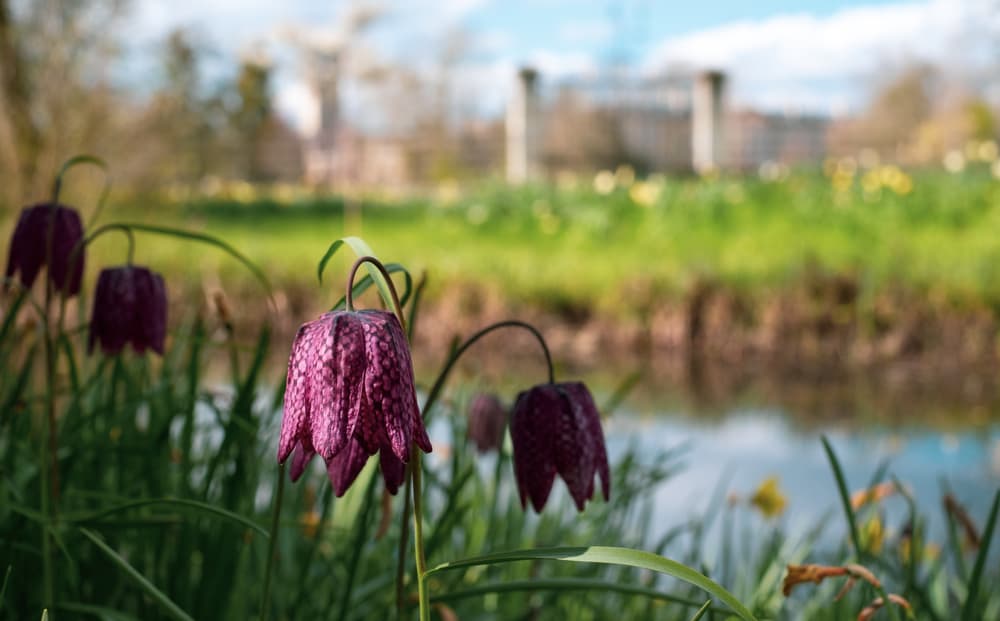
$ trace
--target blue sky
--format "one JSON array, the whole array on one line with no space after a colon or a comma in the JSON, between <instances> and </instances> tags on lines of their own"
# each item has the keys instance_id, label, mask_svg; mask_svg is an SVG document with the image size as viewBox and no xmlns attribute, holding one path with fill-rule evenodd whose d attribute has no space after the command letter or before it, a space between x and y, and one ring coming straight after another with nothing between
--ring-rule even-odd
<instances>
[{"instance_id":1,"label":"blue sky","mask_svg":"<svg viewBox=\"0 0 1000 621\"><path fill-rule=\"evenodd\" d=\"M858 110L882 72L921 60L946 65L975 81L987 62L1000 56L1000 0L756 0L676 1L658 0L383 0L384 15L366 38L367 48L379 57L430 71L449 33L462 30L471 44L455 79L477 108L488 113L500 110L516 66L528 63L540 68L543 79L554 80L595 72L614 59L623 60L638 74L653 75L674 67L725 69L730 75L733 104L775 110L836 114ZM153 57L156 43L175 27L193 28L225 58L235 58L253 48L275 60L278 108L304 132L315 124L316 108L286 34L293 29L321 38L335 31L350 3L325 0L137 0L125 26L133 53Z\"/></svg>"}]
</instances>

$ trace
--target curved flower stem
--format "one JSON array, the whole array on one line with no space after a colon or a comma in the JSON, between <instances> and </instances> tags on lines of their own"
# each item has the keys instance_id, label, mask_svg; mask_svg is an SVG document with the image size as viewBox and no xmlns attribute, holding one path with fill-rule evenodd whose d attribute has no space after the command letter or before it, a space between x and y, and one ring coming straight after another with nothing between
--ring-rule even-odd
<instances>
[{"instance_id":1,"label":"curved flower stem","mask_svg":"<svg viewBox=\"0 0 1000 621\"><path fill-rule=\"evenodd\" d=\"M264 621L269 617L270 595L270 590L274 565L276 561L278 544L278 532L285 480L285 463L280 463L278 470L278 483L273 501L274 505L272 513L272 519L270 531L269 548L265 573L260 614L260 620Z\"/></svg>"},{"instance_id":2,"label":"curved flower stem","mask_svg":"<svg viewBox=\"0 0 1000 621\"><path fill-rule=\"evenodd\" d=\"M545 357L548 373L548 383L554 383L554 368L550 351L542 335L534 326L519 320L505 320L483 328L464 341L454 352L447 361L430 391L422 409L422 414L424 418L439 397L444 384L451 370L461 355L480 339L493 331L504 328L521 328L526 330L535 337L542 349Z\"/></svg>"},{"instance_id":3,"label":"curved flower stem","mask_svg":"<svg viewBox=\"0 0 1000 621\"><path fill-rule=\"evenodd\" d=\"M97 220L105 205L112 184L109 169L106 163L101 159L91 155L77 155L66 161L61 167L55 177L53 185L53 194L52 203L57 205L59 196L63 183L63 178L68 171L75 166L83 164L90 164L96 166L101 169L104 174L105 180L102 190L90 220L92 224Z\"/></svg>"},{"instance_id":4,"label":"curved flower stem","mask_svg":"<svg viewBox=\"0 0 1000 621\"><path fill-rule=\"evenodd\" d=\"M348 311L354 312L353 297L353 285L357 271L362 264L367 263L371 264L381 273L387 284L391 295L393 306L393 311L397 316L405 332L406 328L405 321L398 295L393 282L387 271L381 262L373 256L362 256L357 259L350 269L346 287L345 304Z\"/></svg>"},{"instance_id":5,"label":"curved flower stem","mask_svg":"<svg viewBox=\"0 0 1000 621\"><path fill-rule=\"evenodd\" d=\"M414 539L415 558L417 573L419 612L420 621L430 621L430 611L426 580L426 561L424 553L424 548L422 528L422 514L421 484L422 480L421 459L421 454L415 444L412 448L412 483L413 505Z\"/></svg>"}]
</instances>

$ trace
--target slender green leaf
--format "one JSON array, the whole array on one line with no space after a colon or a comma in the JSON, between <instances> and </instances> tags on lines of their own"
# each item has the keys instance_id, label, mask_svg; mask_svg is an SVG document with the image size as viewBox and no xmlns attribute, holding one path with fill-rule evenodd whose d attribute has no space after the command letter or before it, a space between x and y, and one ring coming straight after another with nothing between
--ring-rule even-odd
<instances>
[{"instance_id":1,"label":"slender green leaf","mask_svg":"<svg viewBox=\"0 0 1000 621\"><path fill-rule=\"evenodd\" d=\"M691 621L699 621L708 611L713 600L709 599L697 610L695 614L691 619Z\"/></svg>"},{"instance_id":2,"label":"slender green leaf","mask_svg":"<svg viewBox=\"0 0 1000 621\"><path fill-rule=\"evenodd\" d=\"M136 617L123 612L102 606L77 602L60 602L55 605L55 609L92 616L105 621L139 621Z\"/></svg>"},{"instance_id":3,"label":"slender green leaf","mask_svg":"<svg viewBox=\"0 0 1000 621\"><path fill-rule=\"evenodd\" d=\"M994 495L993 503L984 530L980 546L969 582L967 595L961 616L962 621L972 621L975 617L976 605L981 582L992 539L998 519L998 510L1000 510L1000 488Z\"/></svg>"},{"instance_id":4,"label":"slender green leaf","mask_svg":"<svg viewBox=\"0 0 1000 621\"><path fill-rule=\"evenodd\" d=\"M6 592L11 573L12 573L12 565L8 565L5 574L2 586L0 586L0 605L2 605Z\"/></svg>"},{"instance_id":5,"label":"slender green leaf","mask_svg":"<svg viewBox=\"0 0 1000 621\"><path fill-rule=\"evenodd\" d=\"M617 547L592 546L588 547L570 547L527 549L500 553L443 563L427 571L427 575L447 570L476 566L527 560L555 560L573 562L620 565L655 571L671 576L700 588L724 603L745 621L754 621L755 618L750 611L723 587L697 571L680 563L649 552Z\"/></svg>"},{"instance_id":6,"label":"slender green leaf","mask_svg":"<svg viewBox=\"0 0 1000 621\"><path fill-rule=\"evenodd\" d=\"M180 238L203 243L214 246L222 250L243 264L255 277L265 289L269 298L272 298L272 288L264 272L244 255L227 243L213 236L207 234L169 227L137 223L122 223L119 225L133 230Z\"/></svg>"},{"instance_id":7,"label":"slender green leaf","mask_svg":"<svg viewBox=\"0 0 1000 621\"><path fill-rule=\"evenodd\" d=\"M158 499L143 499L125 503L81 517L64 516L64 519L81 524L99 521L106 517L125 511L140 507L154 505L165 505L190 509L228 519L254 531L265 537L269 537L269 531L251 520L233 512L226 510L214 505L193 500L173 498L160 498Z\"/></svg>"},{"instance_id":8,"label":"slender green leaf","mask_svg":"<svg viewBox=\"0 0 1000 621\"><path fill-rule=\"evenodd\" d=\"M85 528L79 528L80 532L86 537L129 577L148 595L161 606L164 612L173 618L182 621L193 621L193 619L179 607L165 594L161 591L108 545L95 533Z\"/></svg>"},{"instance_id":9,"label":"slender green leaf","mask_svg":"<svg viewBox=\"0 0 1000 621\"><path fill-rule=\"evenodd\" d=\"M665 601L693 608L702 605L702 601L671 595L655 589L597 579L579 578L540 578L538 579L510 581L481 584L468 589L438 594L430 597L431 602L445 602L471 598L496 593L548 591L606 591L634 595L641 595L651 599ZM708 606L708 610L721 614L727 611L722 608Z\"/></svg>"},{"instance_id":10,"label":"slender green leaf","mask_svg":"<svg viewBox=\"0 0 1000 621\"><path fill-rule=\"evenodd\" d=\"M828 439L822 435L821 441L831 465L836 481L843 509L848 522L851 540L855 553L856 557L860 560L862 556L862 549L855 515L850 500L850 495L842 469L838 460Z\"/></svg>"}]
</instances>

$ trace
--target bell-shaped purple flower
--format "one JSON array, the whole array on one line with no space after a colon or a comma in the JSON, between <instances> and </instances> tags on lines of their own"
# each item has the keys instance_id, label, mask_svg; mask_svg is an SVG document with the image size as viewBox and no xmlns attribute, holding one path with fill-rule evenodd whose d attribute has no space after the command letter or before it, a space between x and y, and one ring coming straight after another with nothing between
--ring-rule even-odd
<instances>
[{"instance_id":1,"label":"bell-shaped purple flower","mask_svg":"<svg viewBox=\"0 0 1000 621\"><path fill-rule=\"evenodd\" d=\"M103 352L110 355L119 353L128 342L137 353L143 353L147 348L163 355L166 330L167 302L164 281L160 275L146 268L129 265L104 269L99 275L93 305L88 346L88 351L93 351L95 342L99 344Z\"/></svg>"},{"instance_id":2,"label":"bell-shaped purple flower","mask_svg":"<svg viewBox=\"0 0 1000 621\"><path fill-rule=\"evenodd\" d=\"M508 414L507 409L496 395L490 394L477 394L469 405L467 436L474 443L479 453L484 453L499 449L502 444Z\"/></svg>"},{"instance_id":3,"label":"bell-shaped purple flower","mask_svg":"<svg viewBox=\"0 0 1000 621\"><path fill-rule=\"evenodd\" d=\"M410 351L400 323L392 313L374 310L329 312L300 328L292 347L288 368L283 418L277 457L281 464L295 451L290 475L293 481L298 479L313 456L318 453L325 460L336 495L341 496L354 480L369 457L379 451L386 488L395 493L402 481L412 442L425 452L432 450L417 404Z\"/></svg>"},{"instance_id":4,"label":"bell-shaped purple flower","mask_svg":"<svg viewBox=\"0 0 1000 621\"><path fill-rule=\"evenodd\" d=\"M27 289L32 286L41 268L47 261L47 252L50 229L52 235L51 262L48 266L52 283L57 293L65 290L68 296L79 294L84 266L84 249L82 245L75 257L71 256L75 247L83 240L83 226L77 210L58 204L38 204L22 210L11 240L5 276L10 279L18 272L21 284Z\"/></svg>"},{"instance_id":5,"label":"bell-shaped purple flower","mask_svg":"<svg viewBox=\"0 0 1000 621\"><path fill-rule=\"evenodd\" d=\"M582 512L585 502L593 497L595 473L600 479L605 501L610 497L610 475L603 432L599 414L589 391L583 383L540 384L519 394L511 418L511 432L515 473L522 507L530 500L536 512L540 512L548 499L556 474L561 475L578 509Z\"/></svg>"}]
</instances>

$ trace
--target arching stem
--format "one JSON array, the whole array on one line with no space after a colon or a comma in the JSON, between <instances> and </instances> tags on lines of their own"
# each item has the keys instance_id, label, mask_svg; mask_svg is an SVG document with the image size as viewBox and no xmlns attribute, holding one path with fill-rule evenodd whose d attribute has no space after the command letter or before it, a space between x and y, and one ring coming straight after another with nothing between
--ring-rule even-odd
<instances>
[{"instance_id":1,"label":"arching stem","mask_svg":"<svg viewBox=\"0 0 1000 621\"><path fill-rule=\"evenodd\" d=\"M373 256L361 256L355 261L350 270L346 286L345 305L347 310L352 312L354 311L353 298L353 286L357 270L364 264L368 263L375 267L380 273L386 282L389 290L393 306L393 310L405 332L406 328L405 320L397 292L394 284L389 274L381 262Z\"/></svg>"},{"instance_id":2,"label":"arching stem","mask_svg":"<svg viewBox=\"0 0 1000 621\"><path fill-rule=\"evenodd\" d=\"M90 219L90 224L96 222L106 203L107 198L110 192L112 182L108 166L103 160L91 155L78 155L71 158L64 163L56 175L53 183L52 204L58 204L58 199L61 192L64 177L69 170L76 166L84 164L90 164L100 168L104 174L105 180L93 213Z\"/></svg>"},{"instance_id":3,"label":"arching stem","mask_svg":"<svg viewBox=\"0 0 1000 621\"><path fill-rule=\"evenodd\" d=\"M555 383L554 368L550 351L542 335L534 326L519 320L507 320L492 324L478 331L462 343L449 358L430 391L422 409L422 414L425 419L431 407L435 404L452 369L460 357L473 345L483 337L494 331L505 328L520 328L528 331L537 341L541 347L545 358L548 374L548 383Z\"/></svg>"}]
</instances>

